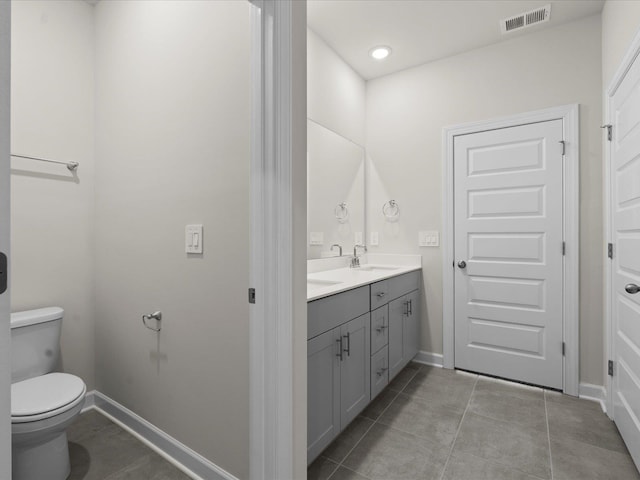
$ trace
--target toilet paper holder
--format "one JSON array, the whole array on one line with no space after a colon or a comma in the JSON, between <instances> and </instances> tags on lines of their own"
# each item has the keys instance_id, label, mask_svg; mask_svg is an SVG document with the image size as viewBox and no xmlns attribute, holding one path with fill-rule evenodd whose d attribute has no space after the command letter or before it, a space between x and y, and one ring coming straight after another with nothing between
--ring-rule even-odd
<instances>
[{"instance_id":1,"label":"toilet paper holder","mask_svg":"<svg viewBox=\"0 0 640 480\"><path fill-rule=\"evenodd\" d=\"M161 329L162 312L158 311L155 312L150 314L143 314L142 317L142 322L145 327L158 333ZM150 326L147 324L147 320L152 320L152 319L157 321L157 327Z\"/></svg>"}]
</instances>

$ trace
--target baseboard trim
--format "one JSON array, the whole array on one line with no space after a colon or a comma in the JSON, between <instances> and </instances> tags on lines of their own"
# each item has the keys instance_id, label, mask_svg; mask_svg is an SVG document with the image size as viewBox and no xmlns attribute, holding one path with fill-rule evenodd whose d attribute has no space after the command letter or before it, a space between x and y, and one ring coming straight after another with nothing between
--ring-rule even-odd
<instances>
[{"instance_id":1,"label":"baseboard trim","mask_svg":"<svg viewBox=\"0 0 640 480\"><path fill-rule=\"evenodd\" d=\"M83 411L94 409L120 426L190 477L196 480L238 480L236 477L213 463L133 412L109 397L95 390L87 394Z\"/></svg>"},{"instance_id":2,"label":"baseboard trim","mask_svg":"<svg viewBox=\"0 0 640 480\"><path fill-rule=\"evenodd\" d=\"M443 368L443 356L444 355L425 351L419 351L417 355L414 357L413 361L423 364Z\"/></svg>"},{"instance_id":3,"label":"baseboard trim","mask_svg":"<svg viewBox=\"0 0 640 480\"><path fill-rule=\"evenodd\" d=\"M600 385L596 385L587 383L579 383L579 398L595 401L600 403L602 409L606 414L606 400L607 396L605 387Z\"/></svg>"}]
</instances>

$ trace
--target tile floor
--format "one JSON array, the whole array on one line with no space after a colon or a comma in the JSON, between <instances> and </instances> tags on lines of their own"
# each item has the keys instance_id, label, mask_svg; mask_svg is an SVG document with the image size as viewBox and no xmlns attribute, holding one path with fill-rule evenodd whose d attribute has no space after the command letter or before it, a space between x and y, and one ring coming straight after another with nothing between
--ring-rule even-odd
<instances>
[{"instance_id":1,"label":"tile floor","mask_svg":"<svg viewBox=\"0 0 640 480\"><path fill-rule=\"evenodd\" d=\"M602 411L599 404L532 387L528 387L470 374L410 363L323 453L308 469L308 480L401 480L534 480L538 479L569 480L623 480L640 479L639 475L615 426Z\"/></svg>"},{"instance_id":2,"label":"tile floor","mask_svg":"<svg viewBox=\"0 0 640 480\"><path fill-rule=\"evenodd\" d=\"M68 429L69 450L71 463L71 472L69 480L184 480L190 478L124 430L107 418L94 410L89 410L81 415Z\"/></svg>"}]
</instances>

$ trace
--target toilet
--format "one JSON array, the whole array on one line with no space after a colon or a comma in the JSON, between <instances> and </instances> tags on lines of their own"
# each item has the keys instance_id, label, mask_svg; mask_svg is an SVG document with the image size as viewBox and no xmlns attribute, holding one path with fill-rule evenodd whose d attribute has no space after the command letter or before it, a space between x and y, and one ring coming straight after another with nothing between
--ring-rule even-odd
<instances>
[{"instance_id":1,"label":"toilet","mask_svg":"<svg viewBox=\"0 0 640 480\"><path fill-rule=\"evenodd\" d=\"M70 374L54 372L59 360L61 326L64 310L58 307L50 307L11 314L12 370L11 405L12 441L12 480L64 480L71 474L66 430L79 414L84 404L86 387L81 378Z\"/></svg>"}]
</instances>

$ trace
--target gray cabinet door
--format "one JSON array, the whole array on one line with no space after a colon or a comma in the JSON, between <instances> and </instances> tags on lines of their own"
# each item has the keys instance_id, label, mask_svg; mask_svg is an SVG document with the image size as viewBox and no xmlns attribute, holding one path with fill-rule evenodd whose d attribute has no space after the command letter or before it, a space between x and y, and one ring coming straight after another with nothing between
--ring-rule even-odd
<instances>
[{"instance_id":1,"label":"gray cabinet door","mask_svg":"<svg viewBox=\"0 0 640 480\"><path fill-rule=\"evenodd\" d=\"M408 362L415 357L419 349L419 335L420 313L420 300L419 291L416 290L407 295L408 307L408 315L404 317L403 334L403 351L404 361Z\"/></svg>"},{"instance_id":2,"label":"gray cabinet door","mask_svg":"<svg viewBox=\"0 0 640 480\"><path fill-rule=\"evenodd\" d=\"M389 320L388 337L389 359L389 382L402 369L405 364L404 349L403 350L404 337L403 332L405 319L408 309L408 304L407 297L403 296L389 303Z\"/></svg>"},{"instance_id":3,"label":"gray cabinet door","mask_svg":"<svg viewBox=\"0 0 640 480\"><path fill-rule=\"evenodd\" d=\"M307 343L308 355L308 446L308 463L312 462L329 444L340 433L340 363L339 352L340 326L314 338Z\"/></svg>"},{"instance_id":4,"label":"gray cabinet door","mask_svg":"<svg viewBox=\"0 0 640 480\"><path fill-rule=\"evenodd\" d=\"M341 425L345 426L350 422L366 407L370 400L370 314L368 313L340 326L341 330L343 353L340 369L340 413Z\"/></svg>"}]
</instances>

